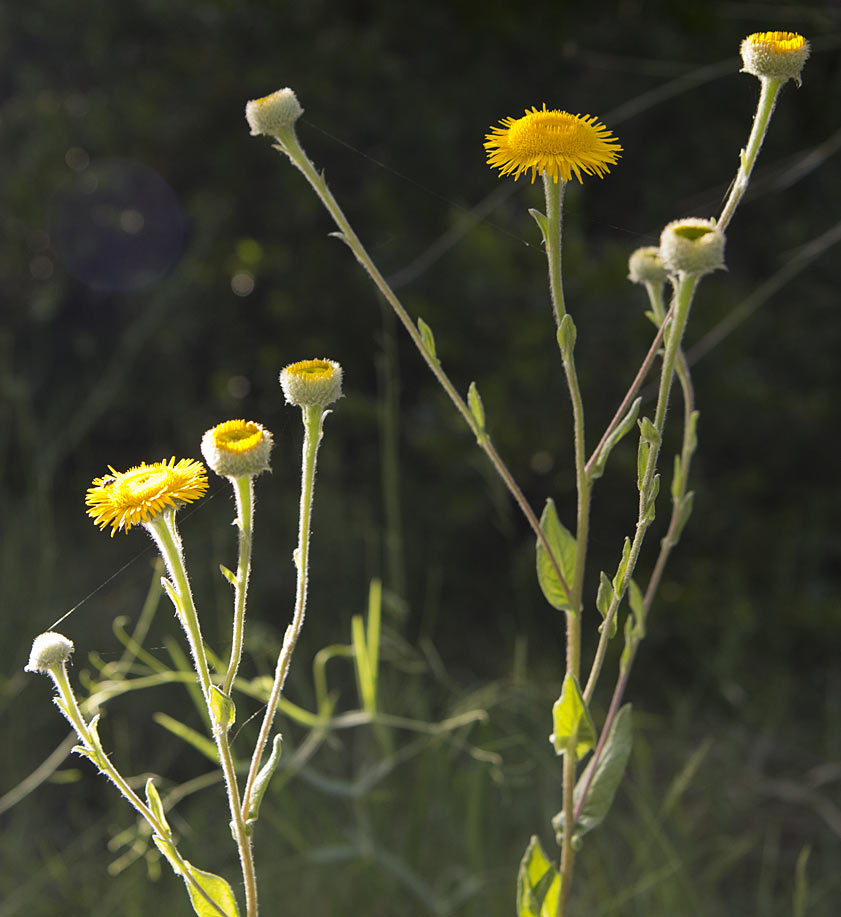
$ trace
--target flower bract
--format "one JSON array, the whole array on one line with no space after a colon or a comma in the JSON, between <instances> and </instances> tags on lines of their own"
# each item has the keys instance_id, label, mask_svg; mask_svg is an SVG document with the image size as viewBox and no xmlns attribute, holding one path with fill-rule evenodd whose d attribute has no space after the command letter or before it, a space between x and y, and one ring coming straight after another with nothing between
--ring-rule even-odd
<instances>
[{"instance_id":1,"label":"flower bract","mask_svg":"<svg viewBox=\"0 0 841 917\"><path fill-rule=\"evenodd\" d=\"M547 110L545 102L541 111L534 107L519 119L505 118L486 135L485 145L488 165L493 168L499 168L501 175L514 174L515 181L524 172L531 170L531 182L538 174L550 176L556 184L560 179L567 183L573 174L581 182L583 173L603 177L618 159L622 149L615 136L595 116L575 115L557 110Z\"/></svg>"},{"instance_id":2,"label":"flower bract","mask_svg":"<svg viewBox=\"0 0 841 917\"><path fill-rule=\"evenodd\" d=\"M225 477L236 477L244 475L256 475L270 468L269 458L273 443L272 434L260 424L252 421L238 420L230 420L219 424L205 433L202 440L202 452L207 463L218 475Z\"/></svg>"},{"instance_id":3,"label":"flower bract","mask_svg":"<svg viewBox=\"0 0 841 917\"><path fill-rule=\"evenodd\" d=\"M176 463L174 456L169 462L142 463L124 472L118 472L109 465L110 474L94 480L86 495L87 513L100 528L112 527L111 537L120 529L129 530L132 526L150 522L166 511L196 500L203 496L208 487L206 470L201 463L191 459L181 459Z\"/></svg>"},{"instance_id":4,"label":"flower bract","mask_svg":"<svg viewBox=\"0 0 841 917\"><path fill-rule=\"evenodd\" d=\"M326 359L312 359L290 364L283 369L280 375L280 383L287 402L302 407L325 407L342 397L342 368L337 362Z\"/></svg>"}]
</instances>

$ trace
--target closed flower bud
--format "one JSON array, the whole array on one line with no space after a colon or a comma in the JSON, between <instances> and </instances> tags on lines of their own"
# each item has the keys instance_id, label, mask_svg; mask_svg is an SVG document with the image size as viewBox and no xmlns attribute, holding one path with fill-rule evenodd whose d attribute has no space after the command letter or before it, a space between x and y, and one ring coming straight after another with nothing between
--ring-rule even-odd
<instances>
[{"instance_id":1,"label":"closed flower bud","mask_svg":"<svg viewBox=\"0 0 841 917\"><path fill-rule=\"evenodd\" d=\"M231 420L222 423L207 431L202 438L201 449L208 466L220 476L227 477L253 476L270 469L270 455L273 444L272 434L259 423L242 420Z\"/></svg>"},{"instance_id":2,"label":"closed flower bud","mask_svg":"<svg viewBox=\"0 0 841 917\"><path fill-rule=\"evenodd\" d=\"M73 642L58 632L45 632L36 637L33 643L28 663L24 670L28 672L49 674L50 670L62 665L68 661L74 650Z\"/></svg>"},{"instance_id":3,"label":"closed flower bud","mask_svg":"<svg viewBox=\"0 0 841 917\"><path fill-rule=\"evenodd\" d=\"M714 219L687 218L669 223L661 233L659 253L660 260L668 271L673 274L705 274L725 267L724 256L725 236L717 227Z\"/></svg>"},{"instance_id":4,"label":"closed flower bud","mask_svg":"<svg viewBox=\"0 0 841 917\"><path fill-rule=\"evenodd\" d=\"M744 65L742 72L748 72L760 78L767 78L784 81L792 78L799 87L801 71L810 53L809 42L799 34L791 32L775 31L754 33L750 35L742 41L740 50Z\"/></svg>"},{"instance_id":5,"label":"closed flower bud","mask_svg":"<svg viewBox=\"0 0 841 917\"><path fill-rule=\"evenodd\" d=\"M260 99L249 101L246 106L246 118L251 129L251 136L263 134L275 137L285 129L291 128L304 112L293 90L289 88L284 88Z\"/></svg>"},{"instance_id":6,"label":"closed flower bud","mask_svg":"<svg viewBox=\"0 0 841 917\"><path fill-rule=\"evenodd\" d=\"M280 375L280 383L287 403L304 407L313 406L324 407L338 400L342 395L342 368L337 362L325 359L312 359L291 364L284 368Z\"/></svg>"},{"instance_id":7,"label":"closed flower bud","mask_svg":"<svg viewBox=\"0 0 841 917\"><path fill-rule=\"evenodd\" d=\"M628 278L632 283L662 285L667 279L668 273L660 258L659 249L653 246L647 246L634 250L629 259L629 271Z\"/></svg>"}]
</instances>

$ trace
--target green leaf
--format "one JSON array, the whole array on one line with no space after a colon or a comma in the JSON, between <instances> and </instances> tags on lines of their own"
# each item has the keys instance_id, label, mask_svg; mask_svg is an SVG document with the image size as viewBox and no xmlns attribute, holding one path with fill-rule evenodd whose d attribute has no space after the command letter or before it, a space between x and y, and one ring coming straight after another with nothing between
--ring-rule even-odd
<instances>
[{"instance_id":1,"label":"green leaf","mask_svg":"<svg viewBox=\"0 0 841 917\"><path fill-rule=\"evenodd\" d=\"M467 399L470 412L476 424L478 431L484 432L485 428L485 414L482 400L477 388L475 381L470 383Z\"/></svg>"},{"instance_id":2,"label":"green leaf","mask_svg":"<svg viewBox=\"0 0 841 917\"><path fill-rule=\"evenodd\" d=\"M603 570L600 575L600 583L597 594L596 601L596 606L603 619L606 619L615 594L612 583ZM610 627L609 638L615 636L617 628L617 616L614 615ZM601 631L604 626L604 620L599 629Z\"/></svg>"},{"instance_id":3,"label":"green leaf","mask_svg":"<svg viewBox=\"0 0 841 917\"><path fill-rule=\"evenodd\" d=\"M643 417L638 423L640 430L641 437L652 446L659 446L661 439L661 435L652 421L647 417Z\"/></svg>"},{"instance_id":4,"label":"green leaf","mask_svg":"<svg viewBox=\"0 0 841 917\"><path fill-rule=\"evenodd\" d=\"M581 695L577 680L568 673L564 680L561 695L553 706L553 732L549 737L558 755L564 754L574 742L575 759L580 759L595 746L596 732L592 719Z\"/></svg>"},{"instance_id":5,"label":"green leaf","mask_svg":"<svg viewBox=\"0 0 841 917\"><path fill-rule=\"evenodd\" d=\"M639 441L637 460L637 485L638 491L642 490L646 470L650 452L650 445L642 436Z\"/></svg>"},{"instance_id":6,"label":"green leaf","mask_svg":"<svg viewBox=\"0 0 841 917\"><path fill-rule=\"evenodd\" d=\"M632 578L629 582L628 591L629 603L634 621L634 633L637 638L641 640L645 637L645 606L644 597L638 585Z\"/></svg>"},{"instance_id":7,"label":"green leaf","mask_svg":"<svg viewBox=\"0 0 841 917\"><path fill-rule=\"evenodd\" d=\"M179 860L173 844L168 840L153 833L153 840L159 850L168 861L175 874L183 877L195 913L201 917L238 917L236 902L232 889L226 881L217 875L198 869L186 860ZM204 894L196 888L196 883L203 890Z\"/></svg>"},{"instance_id":8,"label":"green leaf","mask_svg":"<svg viewBox=\"0 0 841 917\"><path fill-rule=\"evenodd\" d=\"M811 851L811 845L804 845L801 849L796 862L793 896L793 917L806 917L809 903L809 885L807 871L807 866Z\"/></svg>"},{"instance_id":9,"label":"green leaf","mask_svg":"<svg viewBox=\"0 0 841 917\"><path fill-rule=\"evenodd\" d=\"M626 704L617 713L599 758L590 762L577 782L574 797L577 809L585 786L589 786L575 827L575 837L579 839L599 825L608 814L628 763L632 744L632 709L630 704ZM560 812L551 820L560 844L562 840L564 813Z\"/></svg>"},{"instance_id":10,"label":"green leaf","mask_svg":"<svg viewBox=\"0 0 841 917\"><path fill-rule=\"evenodd\" d=\"M235 720L236 711L234 701L219 688L215 685L210 686L210 706L214 733L225 733L229 731Z\"/></svg>"},{"instance_id":11,"label":"green leaf","mask_svg":"<svg viewBox=\"0 0 841 917\"><path fill-rule=\"evenodd\" d=\"M617 595L623 595L626 583L626 575L630 557L631 544L630 539L626 536L623 545L623 550L621 559L616 573L612 582L613 588Z\"/></svg>"},{"instance_id":12,"label":"green leaf","mask_svg":"<svg viewBox=\"0 0 841 917\"><path fill-rule=\"evenodd\" d=\"M673 538L674 543L677 541L690 517L694 503L694 491L688 491L681 500L677 525Z\"/></svg>"},{"instance_id":13,"label":"green leaf","mask_svg":"<svg viewBox=\"0 0 841 917\"><path fill-rule=\"evenodd\" d=\"M517 917L555 917L560 893L561 879L558 871L546 856L536 835L532 837L519 866L517 885Z\"/></svg>"},{"instance_id":14,"label":"green leaf","mask_svg":"<svg viewBox=\"0 0 841 917\"><path fill-rule=\"evenodd\" d=\"M251 822L257 819L262 801L271 779L279 763L281 752L282 735L278 733L273 740L272 750L266 764L261 768L256 777L252 788L247 817L247 821Z\"/></svg>"},{"instance_id":15,"label":"green leaf","mask_svg":"<svg viewBox=\"0 0 841 917\"><path fill-rule=\"evenodd\" d=\"M531 207L528 211L539 227L544 245L547 243L548 224L547 216L540 211Z\"/></svg>"},{"instance_id":16,"label":"green leaf","mask_svg":"<svg viewBox=\"0 0 841 917\"><path fill-rule=\"evenodd\" d=\"M576 553L576 540L559 520L552 500L548 499L540 520L540 525L549 544L567 587L574 580ZM568 590L560 579L542 542L538 539L536 552L537 574L541 589L548 602L557 610L574 610L569 599Z\"/></svg>"},{"instance_id":17,"label":"green leaf","mask_svg":"<svg viewBox=\"0 0 841 917\"><path fill-rule=\"evenodd\" d=\"M577 330L573 320L570 314L566 313L562 318L556 334L559 347L564 358L568 360L572 355L577 337Z\"/></svg>"},{"instance_id":18,"label":"green leaf","mask_svg":"<svg viewBox=\"0 0 841 917\"><path fill-rule=\"evenodd\" d=\"M642 399L638 397L633 403L627 414L607 439L601 449L591 471L591 478L596 479L602 476L608 458L612 450L633 427L636 422Z\"/></svg>"},{"instance_id":19,"label":"green leaf","mask_svg":"<svg viewBox=\"0 0 841 917\"><path fill-rule=\"evenodd\" d=\"M435 340L432 330L423 319L419 317L417 323L418 329L420 333L426 352L433 360L437 360Z\"/></svg>"},{"instance_id":20,"label":"green leaf","mask_svg":"<svg viewBox=\"0 0 841 917\"><path fill-rule=\"evenodd\" d=\"M168 835L171 835L171 830L165 815L165 810L152 777L148 777L145 787L145 794L148 805L157 819L159 823L166 831Z\"/></svg>"},{"instance_id":21,"label":"green leaf","mask_svg":"<svg viewBox=\"0 0 841 917\"><path fill-rule=\"evenodd\" d=\"M215 763L218 763L218 755L216 747L213 742L190 727L164 713L158 712L153 715L154 721L187 743L191 745Z\"/></svg>"},{"instance_id":22,"label":"green leaf","mask_svg":"<svg viewBox=\"0 0 841 917\"><path fill-rule=\"evenodd\" d=\"M185 862L190 876L201 888L217 906L210 903L204 895L185 877L185 882L195 913L200 917L219 917L220 912L227 917L239 917L235 897L229 884L222 878L214 874L197 868Z\"/></svg>"},{"instance_id":23,"label":"green leaf","mask_svg":"<svg viewBox=\"0 0 841 917\"><path fill-rule=\"evenodd\" d=\"M674 458L673 473L670 490L673 499L677 499L683 491L684 485L684 477L682 471L682 465L680 456L676 454Z\"/></svg>"},{"instance_id":24,"label":"green leaf","mask_svg":"<svg viewBox=\"0 0 841 917\"><path fill-rule=\"evenodd\" d=\"M660 474L655 474L652 480L650 489L648 491L648 497L643 521L649 523L654 520L656 513L656 500L659 493L660 485Z\"/></svg>"},{"instance_id":25,"label":"green leaf","mask_svg":"<svg viewBox=\"0 0 841 917\"><path fill-rule=\"evenodd\" d=\"M699 411L694 411L690 416L687 440L688 450L691 455L697 447L697 425L699 417Z\"/></svg>"},{"instance_id":26,"label":"green leaf","mask_svg":"<svg viewBox=\"0 0 841 917\"><path fill-rule=\"evenodd\" d=\"M236 587L237 583L236 576L231 570L221 563L219 566L220 571L225 579L233 586Z\"/></svg>"}]
</instances>

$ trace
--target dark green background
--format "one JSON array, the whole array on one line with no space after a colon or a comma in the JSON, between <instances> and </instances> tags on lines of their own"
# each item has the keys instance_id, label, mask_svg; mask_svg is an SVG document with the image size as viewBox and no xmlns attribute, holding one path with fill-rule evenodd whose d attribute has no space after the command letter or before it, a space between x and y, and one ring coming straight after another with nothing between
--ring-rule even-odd
<instances>
[{"instance_id":1,"label":"dark green background","mask_svg":"<svg viewBox=\"0 0 841 917\"><path fill-rule=\"evenodd\" d=\"M539 594L533 573L533 538L459 420L345 248L326 236L333 226L302 178L263 138L251 138L242 114L246 100L292 85L305 109L298 134L385 274L399 279L406 308L433 326L443 364L461 390L478 381L494 440L536 508L550 495L571 527L575 511L569 409L554 342L541 247L526 208L541 205L539 187L501 181L484 166L482 137L498 119L541 104L599 116L619 137L625 153L608 177L569 187L565 231L565 291L580 334L577 352L593 447L651 340L643 294L624 280L629 252L655 241L668 219L717 214L750 126L759 83L738 71L740 38L761 29L798 29L814 43L801 90L785 86L748 196L728 232L727 270L701 284L686 341L690 347L839 218L839 4L547 3L186 2L55 3L4 5L0 11L0 222L0 436L2 795L35 767L64 735L44 682L22 674L32 637L81 601L62 629L76 642L78 667L91 650L116 655L112 617L136 614L148 584L150 558L140 533L108 539L83 516L83 491L105 468L197 454L202 431L229 416L258 419L276 433L274 473L261 482L251 615L270 644L283 633L292 596L300 424L276 384L284 363L326 355L345 366L346 396L327 423L316 498L310 614L288 693L306 704L310 659L319 646L347 640L350 616L363 608L369 578L381 575L391 591L389 624L415 647L433 643L448 674L430 689L429 714L440 716L468 692L509 676L518 642L542 705L514 726L546 742L549 703L562 678L562 621ZM788 913L793 862L803 843L812 843L820 914L837 895L839 761L841 757L841 494L837 485L841 327L837 247L818 258L696 364L700 446L693 472L696 511L667 575L629 692L646 716L636 781L656 795L707 735L713 741L695 804L713 813L697 825L699 850L748 825L755 842L732 882L755 912ZM78 903L108 885L102 840L131 821L87 771L79 785L44 787L0 819L15 848L0 871L1 914L123 913ZM214 567L233 562L228 493L213 481L212 494L182 525L198 590L211 610L208 631L222 642L225 601ZM636 516L632 446L617 452L595 495L591 576L612 569ZM381 410L387 385L399 385L400 552L387 554ZM141 697L116 708L113 716L136 773L172 765L143 755L162 740ZM167 244L149 255L150 233L127 234L112 224L119 207L150 208L149 169L167 184L155 231ZM84 217L86 180L130 195L93 216L112 230L113 256L77 277L82 259L106 248ZM516 851L548 825L536 807L497 827ZM83 849L86 871L55 866L92 812L106 822ZM510 913L516 859L476 865L502 875L493 913ZM758 894L769 836L776 839L781 871L765 908ZM365 907L373 914L413 913L386 885ZM428 265L401 274L444 235L461 227L454 242ZM245 270L255 277L250 296L234 295L230 279ZM465 225L472 207L499 195L480 222ZM721 905L700 899L689 913L722 914ZM492 811L510 789L494 787L482 801ZM352 888L377 884L364 872L341 879ZM175 886L169 875L149 892L153 900ZM492 913L480 895L462 913ZM160 275L132 289L147 263ZM401 710L400 679L394 679L393 712ZM310 913L333 912L313 894Z\"/></svg>"}]
</instances>

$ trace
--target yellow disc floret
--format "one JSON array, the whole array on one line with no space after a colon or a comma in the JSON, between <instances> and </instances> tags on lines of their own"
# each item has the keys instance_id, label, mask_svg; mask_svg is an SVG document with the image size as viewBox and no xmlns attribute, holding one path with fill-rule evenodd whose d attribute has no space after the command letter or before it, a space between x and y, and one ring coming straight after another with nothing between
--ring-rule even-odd
<instances>
[{"instance_id":1,"label":"yellow disc floret","mask_svg":"<svg viewBox=\"0 0 841 917\"><path fill-rule=\"evenodd\" d=\"M252 421L238 420L230 420L219 424L205 433L201 443L202 452L207 463L218 475L225 477L237 477L245 475L255 475L270 469L269 457L273 444L272 434L260 424Z\"/></svg>"},{"instance_id":2,"label":"yellow disc floret","mask_svg":"<svg viewBox=\"0 0 841 917\"><path fill-rule=\"evenodd\" d=\"M342 395L342 368L337 362L326 359L313 359L290 364L283 369L280 375L280 383L287 402L291 404L303 407L313 406L324 407L338 400Z\"/></svg>"},{"instance_id":3,"label":"yellow disc floret","mask_svg":"<svg viewBox=\"0 0 841 917\"><path fill-rule=\"evenodd\" d=\"M792 78L799 87L801 71L810 53L809 41L797 33L782 31L752 33L741 42L741 53L744 65L743 70L758 77L784 81Z\"/></svg>"},{"instance_id":4,"label":"yellow disc floret","mask_svg":"<svg viewBox=\"0 0 841 917\"><path fill-rule=\"evenodd\" d=\"M189 459L175 461L174 457L168 462L142 463L124 472L118 472L109 465L110 474L94 480L86 495L87 513L100 528L112 527L111 537L120 529L129 530L132 526L152 521L168 510L201 498L208 488L206 471L202 463Z\"/></svg>"},{"instance_id":5,"label":"yellow disc floret","mask_svg":"<svg viewBox=\"0 0 841 917\"><path fill-rule=\"evenodd\" d=\"M602 177L618 159L622 149L614 135L593 116L573 115L565 111L546 110L545 102L541 111L534 107L521 118L505 118L486 135L485 145L488 166L500 169L501 175L514 174L515 181L524 172L531 170L531 182L538 174L550 176L556 184L560 179L567 183L573 174L581 182L581 172Z\"/></svg>"}]
</instances>

